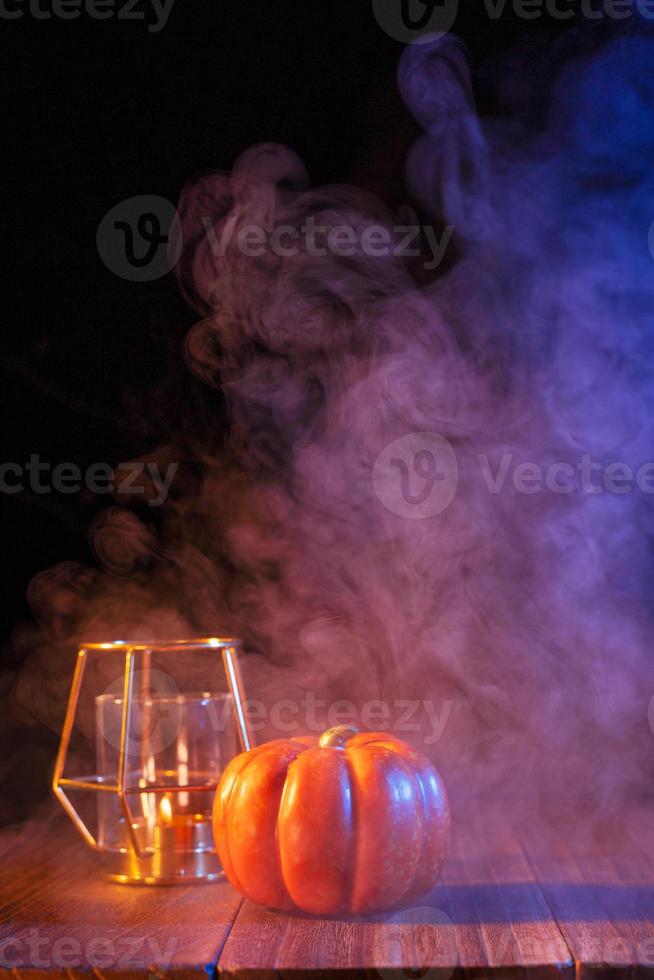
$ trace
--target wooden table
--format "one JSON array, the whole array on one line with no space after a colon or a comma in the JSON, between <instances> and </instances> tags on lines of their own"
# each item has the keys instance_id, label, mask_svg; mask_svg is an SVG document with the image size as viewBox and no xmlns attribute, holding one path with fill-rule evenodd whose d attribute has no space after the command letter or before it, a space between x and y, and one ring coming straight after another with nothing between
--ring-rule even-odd
<instances>
[{"instance_id":1,"label":"wooden table","mask_svg":"<svg viewBox=\"0 0 654 980\"><path fill-rule=\"evenodd\" d=\"M22 829L0 834L0 973L19 980L43 977L143 978L145 974L176 977L222 974L244 977L356 975L387 980L447 980L465 977L529 978L561 977L654 978L654 820L641 819L625 834L619 827L609 843L594 843L575 848L562 839L506 833L490 842L481 825L467 836L459 833L439 886L415 908L362 921L316 919L275 913L242 900L227 883L195 887L143 888L107 884L98 878L92 853L88 851L62 813Z\"/></svg>"}]
</instances>

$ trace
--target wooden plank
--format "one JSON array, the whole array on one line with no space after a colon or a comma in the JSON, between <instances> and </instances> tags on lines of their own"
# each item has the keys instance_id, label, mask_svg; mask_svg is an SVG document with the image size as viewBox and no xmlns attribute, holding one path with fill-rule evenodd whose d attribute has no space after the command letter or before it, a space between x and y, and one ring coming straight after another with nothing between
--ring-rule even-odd
<instances>
[{"instance_id":1,"label":"wooden plank","mask_svg":"<svg viewBox=\"0 0 654 980\"><path fill-rule=\"evenodd\" d=\"M569 834L552 835L546 838L542 832L527 836L524 842L528 857L575 960L579 980L589 980L599 974L611 980L623 980L630 977L654 977L654 815L643 811L605 829L602 834L572 840Z\"/></svg>"},{"instance_id":2,"label":"wooden plank","mask_svg":"<svg viewBox=\"0 0 654 980\"><path fill-rule=\"evenodd\" d=\"M109 980L113 976L141 978L148 973L184 978L210 975L242 901L226 883L180 887L127 886L107 883L99 877L95 855L85 846L63 813L45 824L32 823L19 835L3 834L4 841L12 840L12 850L3 853L0 875L0 975L19 980L32 980L37 977L64 977L69 980L78 974Z\"/></svg>"},{"instance_id":3,"label":"wooden plank","mask_svg":"<svg viewBox=\"0 0 654 980\"><path fill-rule=\"evenodd\" d=\"M654 816L623 824L600 840L574 845L567 839L532 834L524 849L512 834L492 839L476 827L456 841L439 886L413 908L360 921L284 915L243 903L227 884L181 888L145 888L110 885L99 879L94 855L85 848L63 814L47 822L35 822L20 833L4 831L0 841L0 973L15 980L95 975L96 980L142 980L146 972L180 978L204 976L218 963L219 972L245 980L289 973L296 977L346 974L395 980L413 976L412 966L427 980L479 980L485 978L551 980L553 973L572 980L574 967L580 980L653 979L654 971Z\"/></svg>"},{"instance_id":4,"label":"wooden plank","mask_svg":"<svg viewBox=\"0 0 654 980\"><path fill-rule=\"evenodd\" d=\"M482 834L468 840L456 841L439 886L409 909L364 920L332 919L285 915L244 902L218 960L219 973L245 980L259 980L281 974L321 976L343 974L374 975L389 980L412 976L411 969L434 970L436 980L448 980L452 977L485 976L544 978L573 978L571 956L521 849L513 835L492 843Z\"/></svg>"}]
</instances>

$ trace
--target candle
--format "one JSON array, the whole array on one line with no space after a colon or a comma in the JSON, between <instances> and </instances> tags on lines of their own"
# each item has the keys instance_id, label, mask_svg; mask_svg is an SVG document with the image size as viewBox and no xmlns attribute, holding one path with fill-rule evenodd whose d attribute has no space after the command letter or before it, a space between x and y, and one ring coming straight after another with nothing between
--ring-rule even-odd
<instances>
[{"instance_id":1,"label":"candle","mask_svg":"<svg viewBox=\"0 0 654 980\"><path fill-rule=\"evenodd\" d=\"M158 819L153 829L152 840L152 845L155 851L184 850L194 850L198 848L213 848L213 842L211 824L208 814L196 813L174 813L169 796L164 796L161 800L158 811Z\"/></svg>"},{"instance_id":2,"label":"candle","mask_svg":"<svg viewBox=\"0 0 654 980\"><path fill-rule=\"evenodd\" d=\"M122 882L171 884L186 880L214 880L222 875L215 853L210 814L194 812L175 812L170 795L161 797L157 810L149 812L148 817L138 817L131 823L141 854L137 855L134 851L128 826L124 821L121 828L120 852L122 860L120 869L110 874L112 880Z\"/></svg>"}]
</instances>

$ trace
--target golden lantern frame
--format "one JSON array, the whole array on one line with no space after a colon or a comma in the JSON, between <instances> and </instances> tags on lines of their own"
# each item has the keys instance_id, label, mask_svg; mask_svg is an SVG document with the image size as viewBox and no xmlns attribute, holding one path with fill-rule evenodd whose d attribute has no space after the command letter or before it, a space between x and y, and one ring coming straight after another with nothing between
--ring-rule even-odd
<instances>
[{"instance_id":1,"label":"golden lantern frame","mask_svg":"<svg viewBox=\"0 0 654 980\"><path fill-rule=\"evenodd\" d=\"M129 802L129 796L143 794L144 788L126 786L128 754L127 750L132 708L135 656L142 655L145 670L149 670L151 653L171 653L195 650L213 653L220 651L230 693L232 697L236 723L242 750L247 751L253 746L253 740L248 720L238 655L242 643L235 638L208 637L202 638L149 643L122 641L83 643L79 647L58 751L52 779L52 788L55 796L87 844L95 851L106 852L110 849L101 845L91 831L67 795L66 790L76 790L114 793L118 798L133 851L137 858L148 856L139 843ZM89 652L110 651L124 654L124 675L117 777L116 784L103 783L99 777L73 778L64 776L65 768ZM208 785L154 785L147 786L147 793L159 795L175 793L215 792L215 787Z\"/></svg>"}]
</instances>

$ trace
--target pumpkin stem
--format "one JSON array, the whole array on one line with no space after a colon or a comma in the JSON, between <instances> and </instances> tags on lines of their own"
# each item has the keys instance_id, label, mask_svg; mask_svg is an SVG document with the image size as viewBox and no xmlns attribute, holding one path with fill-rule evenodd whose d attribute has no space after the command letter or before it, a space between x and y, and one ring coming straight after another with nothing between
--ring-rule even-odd
<instances>
[{"instance_id":1,"label":"pumpkin stem","mask_svg":"<svg viewBox=\"0 0 654 980\"><path fill-rule=\"evenodd\" d=\"M319 739L319 743L320 747L332 747L342 749L350 738L358 733L358 729L354 727L346 725L338 725L324 732Z\"/></svg>"}]
</instances>

